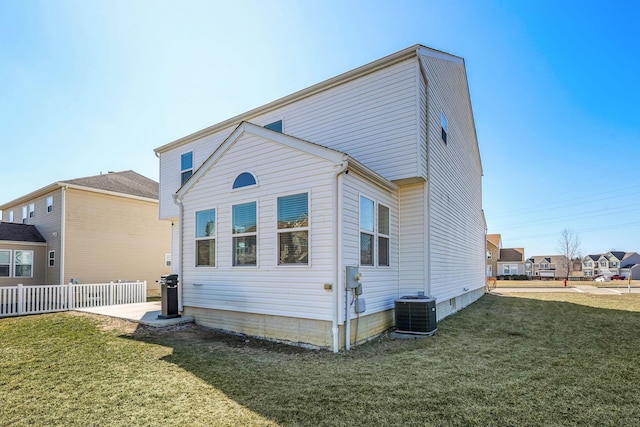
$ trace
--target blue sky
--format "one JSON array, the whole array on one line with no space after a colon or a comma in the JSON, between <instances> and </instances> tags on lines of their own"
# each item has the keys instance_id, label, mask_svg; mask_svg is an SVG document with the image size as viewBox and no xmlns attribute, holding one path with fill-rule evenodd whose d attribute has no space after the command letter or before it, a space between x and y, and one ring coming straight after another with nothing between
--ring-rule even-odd
<instances>
[{"instance_id":1,"label":"blue sky","mask_svg":"<svg viewBox=\"0 0 640 427\"><path fill-rule=\"evenodd\" d=\"M158 180L158 162L152 149L235 115L417 43L465 57L484 171L484 207L490 233L501 233L504 247L524 247L526 256L556 254L561 229L570 227L580 234L583 255L614 250L640 251L640 174L638 167L640 148L640 2L631 1L497 1L475 0L371 1L204 1L112 0L44 1L2 0L0 8L0 204L60 180L130 169Z\"/></svg>"}]
</instances>

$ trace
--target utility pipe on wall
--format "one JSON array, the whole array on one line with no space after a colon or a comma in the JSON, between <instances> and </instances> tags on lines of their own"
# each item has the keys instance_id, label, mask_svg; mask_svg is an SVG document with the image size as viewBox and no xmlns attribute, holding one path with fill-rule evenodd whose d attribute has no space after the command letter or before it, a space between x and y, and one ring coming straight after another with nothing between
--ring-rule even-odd
<instances>
[{"instance_id":1,"label":"utility pipe on wall","mask_svg":"<svg viewBox=\"0 0 640 427\"><path fill-rule=\"evenodd\" d=\"M345 160L340 166L339 170L335 176L335 180L336 186L334 192L334 227L335 231L334 242L335 246L334 257L334 284L332 288L334 295L333 319L332 324L333 350L335 353L339 352L339 316L340 294L342 287L343 279L342 268L342 223L341 219L342 211L342 175L347 170L348 164Z\"/></svg>"},{"instance_id":2,"label":"utility pipe on wall","mask_svg":"<svg viewBox=\"0 0 640 427\"><path fill-rule=\"evenodd\" d=\"M178 236L178 264L177 273L179 278L178 285L178 309L180 312L184 310L183 301L183 285L184 279L182 274L183 258L183 225L184 207L182 201L176 193L171 197L173 197L174 203L178 206L179 210L178 227L179 225Z\"/></svg>"}]
</instances>

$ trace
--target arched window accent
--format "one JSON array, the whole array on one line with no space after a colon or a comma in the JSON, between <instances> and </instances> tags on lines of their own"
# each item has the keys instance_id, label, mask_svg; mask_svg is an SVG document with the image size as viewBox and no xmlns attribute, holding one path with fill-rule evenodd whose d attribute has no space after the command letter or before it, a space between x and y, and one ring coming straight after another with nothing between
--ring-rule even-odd
<instances>
[{"instance_id":1,"label":"arched window accent","mask_svg":"<svg viewBox=\"0 0 640 427\"><path fill-rule=\"evenodd\" d=\"M254 185L256 185L256 180L254 176L250 173L248 172L244 172L239 175L238 175L233 184L233 189L249 186Z\"/></svg>"}]
</instances>

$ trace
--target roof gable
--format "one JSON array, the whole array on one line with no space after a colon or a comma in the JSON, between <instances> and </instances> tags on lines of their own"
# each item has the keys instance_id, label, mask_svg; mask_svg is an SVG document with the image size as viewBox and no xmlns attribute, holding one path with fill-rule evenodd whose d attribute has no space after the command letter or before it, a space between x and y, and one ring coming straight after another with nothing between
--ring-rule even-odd
<instances>
[{"instance_id":1,"label":"roof gable","mask_svg":"<svg viewBox=\"0 0 640 427\"><path fill-rule=\"evenodd\" d=\"M0 241L32 242L37 243L45 243L46 241L34 225L30 225L14 223L0 222Z\"/></svg>"},{"instance_id":2,"label":"roof gable","mask_svg":"<svg viewBox=\"0 0 640 427\"><path fill-rule=\"evenodd\" d=\"M524 248L506 248L500 250L500 256L499 261L502 262L506 261L517 262L524 262Z\"/></svg>"}]
</instances>

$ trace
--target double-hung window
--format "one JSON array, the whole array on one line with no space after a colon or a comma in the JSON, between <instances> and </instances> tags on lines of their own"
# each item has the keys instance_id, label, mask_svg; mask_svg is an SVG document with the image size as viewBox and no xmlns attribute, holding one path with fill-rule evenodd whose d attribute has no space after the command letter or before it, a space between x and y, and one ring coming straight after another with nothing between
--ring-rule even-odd
<instances>
[{"instance_id":1,"label":"double-hung window","mask_svg":"<svg viewBox=\"0 0 640 427\"><path fill-rule=\"evenodd\" d=\"M360 200L360 266L389 266L390 243L390 221L389 208L361 195Z\"/></svg>"},{"instance_id":2,"label":"double-hung window","mask_svg":"<svg viewBox=\"0 0 640 427\"><path fill-rule=\"evenodd\" d=\"M232 206L232 223L233 245L233 266L257 266L257 208L256 201Z\"/></svg>"},{"instance_id":3,"label":"double-hung window","mask_svg":"<svg viewBox=\"0 0 640 427\"><path fill-rule=\"evenodd\" d=\"M33 277L33 251L26 251L16 250L14 253L14 277Z\"/></svg>"},{"instance_id":4,"label":"double-hung window","mask_svg":"<svg viewBox=\"0 0 640 427\"><path fill-rule=\"evenodd\" d=\"M11 250L0 250L0 277L10 277L11 267Z\"/></svg>"},{"instance_id":5,"label":"double-hung window","mask_svg":"<svg viewBox=\"0 0 640 427\"><path fill-rule=\"evenodd\" d=\"M288 196L278 197L278 240L279 254L278 265L291 264L301 264L308 265L309 261L309 246L308 242L309 234L309 202L308 193L303 193Z\"/></svg>"},{"instance_id":6,"label":"double-hung window","mask_svg":"<svg viewBox=\"0 0 640 427\"><path fill-rule=\"evenodd\" d=\"M53 212L53 210L54 204L53 206L54 201L52 196L48 196L50 197L47 197L47 213L49 213Z\"/></svg>"},{"instance_id":7,"label":"double-hung window","mask_svg":"<svg viewBox=\"0 0 640 427\"><path fill-rule=\"evenodd\" d=\"M48 266L50 267L54 267L55 265L55 251L49 251L48 254Z\"/></svg>"},{"instance_id":8,"label":"double-hung window","mask_svg":"<svg viewBox=\"0 0 640 427\"><path fill-rule=\"evenodd\" d=\"M216 209L210 209L208 210L200 211L196 212L196 252L197 266L208 266L212 267L216 265L215 261L216 247ZM167 265L166 258L165 256L165 265Z\"/></svg>"},{"instance_id":9,"label":"double-hung window","mask_svg":"<svg viewBox=\"0 0 640 427\"><path fill-rule=\"evenodd\" d=\"M30 203L28 208L29 212L28 216L30 217L28 218L34 218L35 206L35 204L34 203Z\"/></svg>"},{"instance_id":10,"label":"double-hung window","mask_svg":"<svg viewBox=\"0 0 640 427\"><path fill-rule=\"evenodd\" d=\"M27 223L28 214L27 211L27 206L24 206L22 209L22 223L25 224Z\"/></svg>"},{"instance_id":11,"label":"double-hung window","mask_svg":"<svg viewBox=\"0 0 640 427\"><path fill-rule=\"evenodd\" d=\"M193 172L193 151L181 154L181 186L192 176Z\"/></svg>"}]
</instances>

